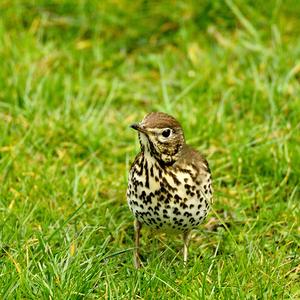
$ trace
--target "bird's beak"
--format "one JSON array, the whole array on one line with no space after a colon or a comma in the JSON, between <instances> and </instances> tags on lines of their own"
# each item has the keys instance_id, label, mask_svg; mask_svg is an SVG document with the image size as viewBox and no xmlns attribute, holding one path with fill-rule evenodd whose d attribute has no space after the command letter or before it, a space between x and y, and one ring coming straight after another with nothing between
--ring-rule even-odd
<instances>
[{"instance_id":1,"label":"bird's beak","mask_svg":"<svg viewBox=\"0 0 300 300\"><path fill-rule=\"evenodd\" d=\"M133 128L133 129L143 133L147 133L143 126L142 127L139 123L135 123L129 126L132 128Z\"/></svg>"}]
</instances>

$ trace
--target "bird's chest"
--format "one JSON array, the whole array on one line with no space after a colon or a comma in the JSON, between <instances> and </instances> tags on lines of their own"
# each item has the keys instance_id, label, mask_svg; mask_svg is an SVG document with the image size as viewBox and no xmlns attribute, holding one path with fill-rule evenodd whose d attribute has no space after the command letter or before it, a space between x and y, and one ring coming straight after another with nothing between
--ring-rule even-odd
<instances>
[{"instance_id":1,"label":"bird's chest","mask_svg":"<svg viewBox=\"0 0 300 300\"><path fill-rule=\"evenodd\" d=\"M208 210L208 202L201 195L201 183L196 180L197 175L195 170L190 166L182 168L161 167L155 159L143 156L135 164L131 170L129 177L127 196L129 206L136 218L154 228L159 229L184 230L198 225L205 216Z\"/></svg>"},{"instance_id":2,"label":"bird's chest","mask_svg":"<svg viewBox=\"0 0 300 300\"><path fill-rule=\"evenodd\" d=\"M128 192L136 198L141 202L147 206L148 205L156 204L158 202L163 202L167 199L171 199L177 195L181 195L185 192L178 177L178 174L173 170L161 167L158 162L150 157L144 156L138 160L130 172L129 179Z\"/></svg>"}]
</instances>

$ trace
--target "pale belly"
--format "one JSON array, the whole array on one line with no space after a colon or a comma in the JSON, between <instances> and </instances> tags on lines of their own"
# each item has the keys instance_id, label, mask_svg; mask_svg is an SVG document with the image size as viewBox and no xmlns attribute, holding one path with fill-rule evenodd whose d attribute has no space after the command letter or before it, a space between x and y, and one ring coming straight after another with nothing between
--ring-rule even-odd
<instances>
[{"instance_id":1,"label":"pale belly","mask_svg":"<svg viewBox=\"0 0 300 300\"><path fill-rule=\"evenodd\" d=\"M155 162L148 162L146 167L141 174L141 169L130 170L127 194L128 204L136 219L142 223L156 230L182 232L189 230L198 226L205 218L209 210L212 195L210 173L203 174L195 180L192 167L188 170L176 170L170 168L166 170L155 168Z\"/></svg>"}]
</instances>

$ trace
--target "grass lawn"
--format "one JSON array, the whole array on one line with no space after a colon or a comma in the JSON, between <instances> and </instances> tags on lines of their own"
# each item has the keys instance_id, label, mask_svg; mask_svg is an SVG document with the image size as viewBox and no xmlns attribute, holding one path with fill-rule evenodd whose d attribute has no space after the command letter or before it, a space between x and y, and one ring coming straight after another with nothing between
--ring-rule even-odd
<instances>
[{"instance_id":1,"label":"grass lawn","mask_svg":"<svg viewBox=\"0 0 300 300\"><path fill-rule=\"evenodd\" d=\"M222 1L140 1L2 0L0 4L0 299L300 299L300 186L300 4L299 0L275 1L226 0ZM203 153L209 160L214 180L214 206L206 221L193 235L188 266L183 268L180 236L153 235L148 230L143 230L142 251L145 268L135 271L132 260L133 240L133 218L126 204L127 171L139 148L136 133L128 126L151 111L162 111L172 114L182 123L188 143Z\"/></svg>"}]
</instances>

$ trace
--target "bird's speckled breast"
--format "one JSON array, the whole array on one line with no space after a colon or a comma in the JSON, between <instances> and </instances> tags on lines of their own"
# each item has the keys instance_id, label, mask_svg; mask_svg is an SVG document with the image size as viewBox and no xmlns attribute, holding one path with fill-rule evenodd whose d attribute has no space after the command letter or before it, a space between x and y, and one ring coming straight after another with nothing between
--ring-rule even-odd
<instances>
[{"instance_id":1,"label":"bird's speckled breast","mask_svg":"<svg viewBox=\"0 0 300 300\"><path fill-rule=\"evenodd\" d=\"M139 156L129 173L127 196L128 205L135 216L137 220L150 227L158 230L183 232L189 229L194 228L204 220L209 210L212 194L210 172L202 170L202 174L193 164L182 166L160 166L158 162L151 156L146 153Z\"/></svg>"}]
</instances>

